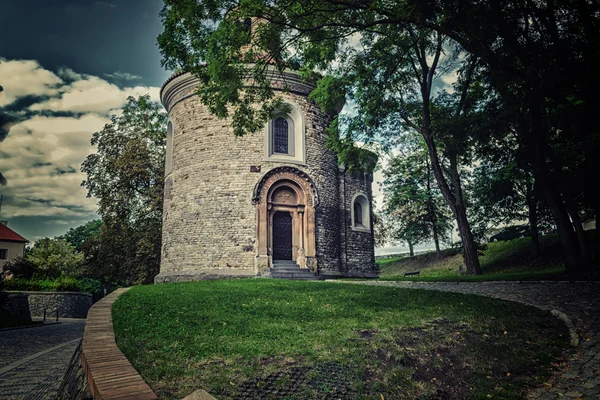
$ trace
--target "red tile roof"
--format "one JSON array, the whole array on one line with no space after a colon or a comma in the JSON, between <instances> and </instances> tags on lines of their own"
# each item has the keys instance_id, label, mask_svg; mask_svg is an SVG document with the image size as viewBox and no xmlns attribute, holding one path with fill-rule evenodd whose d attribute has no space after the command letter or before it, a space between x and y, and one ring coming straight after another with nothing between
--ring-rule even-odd
<instances>
[{"instance_id":1,"label":"red tile roof","mask_svg":"<svg viewBox=\"0 0 600 400\"><path fill-rule=\"evenodd\" d=\"M0 223L0 241L26 242L30 242L29 241L15 232L11 229L4 225L5 224Z\"/></svg>"}]
</instances>

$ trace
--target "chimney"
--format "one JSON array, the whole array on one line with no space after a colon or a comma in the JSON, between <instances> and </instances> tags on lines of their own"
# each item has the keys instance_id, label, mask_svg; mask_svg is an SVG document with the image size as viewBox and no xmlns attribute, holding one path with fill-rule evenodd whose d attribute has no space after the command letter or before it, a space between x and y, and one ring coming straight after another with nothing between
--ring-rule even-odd
<instances>
[{"instance_id":1,"label":"chimney","mask_svg":"<svg viewBox=\"0 0 600 400\"><path fill-rule=\"evenodd\" d=\"M0 220L0 224L5 225L3 226L7 226L8 225L8 221L4 220Z\"/></svg>"}]
</instances>

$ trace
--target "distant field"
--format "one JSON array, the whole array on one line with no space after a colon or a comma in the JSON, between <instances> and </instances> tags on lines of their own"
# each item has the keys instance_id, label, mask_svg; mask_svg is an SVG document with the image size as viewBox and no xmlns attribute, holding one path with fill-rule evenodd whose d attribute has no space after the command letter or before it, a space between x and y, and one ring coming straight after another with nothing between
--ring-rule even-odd
<instances>
[{"instance_id":1,"label":"distant field","mask_svg":"<svg viewBox=\"0 0 600 400\"><path fill-rule=\"evenodd\" d=\"M460 267L464 266L463 258L457 249L444 250L441 258L437 257L435 251L410 257L377 260L381 273L380 278L388 280L455 281L519 280L553 280L565 278L564 261L556 234L540 237L541 257L537 259L531 255L531 238L521 238L508 241L503 241L488 243L487 248L480 256L480 261L484 274L480 276L468 276L459 274ZM404 277L405 272L415 272L420 271L419 277Z\"/></svg>"}]
</instances>

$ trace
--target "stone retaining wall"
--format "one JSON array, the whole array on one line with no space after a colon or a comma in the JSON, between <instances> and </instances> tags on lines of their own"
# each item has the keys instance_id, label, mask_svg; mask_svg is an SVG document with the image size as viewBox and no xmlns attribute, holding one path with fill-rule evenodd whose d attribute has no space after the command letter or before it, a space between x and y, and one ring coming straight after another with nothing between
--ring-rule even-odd
<instances>
[{"instance_id":1,"label":"stone retaining wall","mask_svg":"<svg viewBox=\"0 0 600 400\"><path fill-rule=\"evenodd\" d=\"M2 305L2 309L7 312L11 315L21 317L28 320L31 320L30 310L27 298L27 295L15 293L16 294L7 294L5 301Z\"/></svg>"},{"instance_id":2,"label":"stone retaining wall","mask_svg":"<svg viewBox=\"0 0 600 400\"><path fill-rule=\"evenodd\" d=\"M30 315L34 317L44 317L44 311L47 318L56 318L56 311L58 306L58 318L86 318L88 311L92 305L92 295L86 293L74 292L46 292L24 291L17 294L26 295L29 307ZM16 294L18 292L11 292Z\"/></svg>"}]
</instances>

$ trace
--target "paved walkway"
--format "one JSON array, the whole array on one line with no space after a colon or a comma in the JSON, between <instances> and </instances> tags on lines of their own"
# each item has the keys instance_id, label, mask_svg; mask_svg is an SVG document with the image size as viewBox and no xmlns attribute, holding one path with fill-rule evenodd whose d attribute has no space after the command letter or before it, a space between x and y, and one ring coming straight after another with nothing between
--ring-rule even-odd
<instances>
[{"instance_id":1,"label":"paved walkway","mask_svg":"<svg viewBox=\"0 0 600 400\"><path fill-rule=\"evenodd\" d=\"M54 399L69 362L83 333L85 323L85 319L62 319L61 324L41 326L31 328L0 331L0 399L13 400L31 400Z\"/></svg>"},{"instance_id":2,"label":"paved walkway","mask_svg":"<svg viewBox=\"0 0 600 400\"><path fill-rule=\"evenodd\" d=\"M600 399L600 284L555 282L523 283L494 282L482 283L442 283L373 281L347 282L353 283L390 286L414 289L438 290L481 295L524 303L548 310L557 310L567 315L574 325L579 341L576 354L564 369L560 371L554 383L537 389L531 392L529 398L538 400L563 399Z\"/></svg>"}]
</instances>

